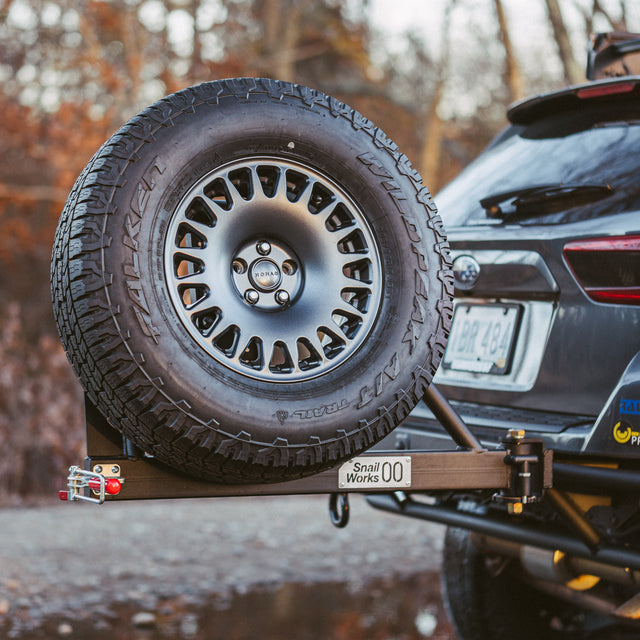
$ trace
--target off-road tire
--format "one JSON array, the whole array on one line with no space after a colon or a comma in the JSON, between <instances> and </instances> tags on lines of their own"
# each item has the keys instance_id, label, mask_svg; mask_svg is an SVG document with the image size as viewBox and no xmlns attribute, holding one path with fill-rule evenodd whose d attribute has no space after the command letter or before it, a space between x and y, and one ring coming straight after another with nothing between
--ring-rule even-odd
<instances>
[{"instance_id":1,"label":"off-road tire","mask_svg":"<svg viewBox=\"0 0 640 640\"><path fill-rule=\"evenodd\" d=\"M515 638L523 640L569 640L586 637L575 620L583 621L578 610L565 603L540 592L527 585L513 565L517 563L499 558L485 556L473 545L470 531L449 526L445 534L442 571L443 588L447 608L461 640L511 640Z\"/></svg>"},{"instance_id":2,"label":"off-road tire","mask_svg":"<svg viewBox=\"0 0 640 640\"><path fill-rule=\"evenodd\" d=\"M245 78L205 83L164 98L129 121L102 146L76 181L62 214L53 248L52 287L55 316L64 347L89 399L116 429L163 463L200 478L234 483L278 481L317 472L365 450L390 432L421 399L443 355L451 319L453 291L447 242L435 207L417 172L380 129L345 104L309 88L270 80ZM337 294L347 301L336 303L342 328L327 328L332 313L323 297ZM271 338L281 330L280 356L269 356ZM235 226L224 222L229 212L242 222ZM326 214L336 202L342 203L339 213ZM319 308L326 317L321 322L312 316ZM355 277L353 291L341 281ZM330 269L322 260L326 255L335 263ZM363 275L354 264L364 259ZM269 252L265 264L258 252Z\"/></svg>"}]
</instances>

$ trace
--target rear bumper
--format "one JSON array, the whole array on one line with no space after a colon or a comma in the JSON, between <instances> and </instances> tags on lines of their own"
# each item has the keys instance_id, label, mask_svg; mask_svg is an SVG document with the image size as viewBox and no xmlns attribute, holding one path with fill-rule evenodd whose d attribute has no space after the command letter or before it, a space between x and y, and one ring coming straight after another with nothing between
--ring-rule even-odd
<instances>
[{"instance_id":1,"label":"rear bumper","mask_svg":"<svg viewBox=\"0 0 640 640\"><path fill-rule=\"evenodd\" d=\"M593 427L595 419L587 416L527 410L465 402L451 401L452 406L484 447L491 449L499 446L508 429L524 429L528 437L542 438L546 447L555 451L574 455L580 452ZM455 446L450 437L425 404L421 402L406 420L379 444L375 448L410 450L429 450L450 449Z\"/></svg>"}]
</instances>

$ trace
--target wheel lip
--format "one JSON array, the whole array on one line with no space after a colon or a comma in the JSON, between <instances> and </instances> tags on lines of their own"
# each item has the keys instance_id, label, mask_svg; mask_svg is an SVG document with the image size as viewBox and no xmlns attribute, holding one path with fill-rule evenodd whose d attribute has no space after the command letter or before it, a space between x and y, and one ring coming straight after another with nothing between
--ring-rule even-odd
<instances>
[{"instance_id":1,"label":"wheel lip","mask_svg":"<svg viewBox=\"0 0 640 640\"><path fill-rule=\"evenodd\" d=\"M346 189L325 173L305 162L280 156L264 155L245 155L214 168L193 182L170 214L162 243L164 258L164 285L169 295L172 308L180 323L191 337L211 358L242 377L270 383L287 383L311 380L326 374L347 362L361 349L376 324L383 302L384 280L382 256L378 242L365 215ZM300 368L299 356L295 353L293 370L285 373L270 371L268 355L260 370L252 368L241 362L239 351L230 357L220 352L197 330L185 311L177 290L173 264L176 253L181 253L174 242L179 225L187 220L185 213L190 203L201 194L205 186L221 176L229 183L229 173L236 169L251 167L254 173L259 165L276 165L281 172L291 170L304 174L312 184L319 183L336 197L336 202L315 214L308 209L300 216L299 198L290 205L304 221L296 220L296 224L317 229L318 220L322 220L323 240L333 234L324 224L338 202L345 205L355 223L345 230L340 230L331 241L319 244L331 245L333 253L333 267L362 258L359 254L341 253L336 250L337 241L355 229L361 231L368 251L365 255L371 266L371 282L365 285L342 274L333 280L342 282L337 293L336 300L348 289L368 289L368 306L364 312L346 302L334 307L352 311L360 323L353 339L345 336L335 324L330 324L330 314L313 323L313 332L325 326L337 335L346 345L337 356L328 359L324 353L320 356L321 364L308 369ZM225 285L220 286L228 305L239 317L237 325L247 322L247 304L238 297L230 274ZM313 289L308 279L319 269L327 269L322 261L328 252L325 245L324 252L316 249L315 262L322 262L322 267L302 258L300 268L307 279L302 289ZM287 311L298 305L300 313L313 313L314 304L309 304L310 297L307 293L294 302ZM273 331L278 313L265 313L261 319ZM305 331L300 331L293 343L308 337ZM243 345L249 345L249 332L243 332ZM225 269L218 255L218 273ZM290 215L288 211L278 213L275 218ZM233 197L241 204L238 192L234 190ZM230 304L232 290L237 299ZM256 199L253 195L248 202L253 204ZM236 200L228 213L233 213ZM263 337L263 332L257 332L257 337ZM313 236L314 246L318 236ZM260 200L265 202L261 191Z\"/></svg>"}]
</instances>

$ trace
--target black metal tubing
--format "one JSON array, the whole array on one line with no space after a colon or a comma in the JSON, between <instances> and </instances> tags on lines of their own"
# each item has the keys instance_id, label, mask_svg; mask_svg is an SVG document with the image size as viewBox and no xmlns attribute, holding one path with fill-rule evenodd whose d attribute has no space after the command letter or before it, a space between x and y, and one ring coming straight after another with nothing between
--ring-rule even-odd
<instances>
[{"instance_id":1,"label":"black metal tubing","mask_svg":"<svg viewBox=\"0 0 640 640\"><path fill-rule=\"evenodd\" d=\"M599 495L608 495L613 492L634 493L640 493L640 472L630 470L606 468L564 463L553 461L553 482L556 487L579 493L593 493Z\"/></svg>"},{"instance_id":2,"label":"black metal tubing","mask_svg":"<svg viewBox=\"0 0 640 640\"><path fill-rule=\"evenodd\" d=\"M640 570L640 552L630 550L625 548L602 545L595 551L591 551L588 546L578 539L559 532L551 532L531 524L521 525L514 522L504 522L474 514L461 512L449 507L429 505L409 499L400 502L391 494L373 494L366 497L372 507L393 513L471 530L488 535L551 550L559 550L571 555L617 566Z\"/></svg>"},{"instance_id":3,"label":"black metal tubing","mask_svg":"<svg viewBox=\"0 0 640 640\"><path fill-rule=\"evenodd\" d=\"M602 538L597 531L574 502L571 497L558 490L557 488L551 488L546 491L546 496L556 509L567 521L572 527L582 541L588 546L591 551L595 551L602 543Z\"/></svg>"},{"instance_id":4,"label":"black metal tubing","mask_svg":"<svg viewBox=\"0 0 640 640\"><path fill-rule=\"evenodd\" d=\"M423 399L436 418L452 438L456 444L462 447L476 451L484 451L485 449L439 390L436 385L432 383L424 394Z\"/></svg>"}]
</instances>

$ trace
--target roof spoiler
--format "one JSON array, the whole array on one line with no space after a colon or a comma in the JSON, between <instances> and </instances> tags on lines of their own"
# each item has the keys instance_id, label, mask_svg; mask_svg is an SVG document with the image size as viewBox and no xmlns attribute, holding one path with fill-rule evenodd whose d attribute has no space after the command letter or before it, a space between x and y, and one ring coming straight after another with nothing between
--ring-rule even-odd
<instances>
[{"instance_id":1,"label":"roof spoiler","mask_svg":"<svg viewBox=\"0 0 640 640\"><path fill-rule=\"evenodd\" d=\"M614 31L594 34L591 39L591 47L588 52L587 67L586 75L589 80L595 80L640 74L640 34L623 31Z\"/></svg>"}]
</instances>

